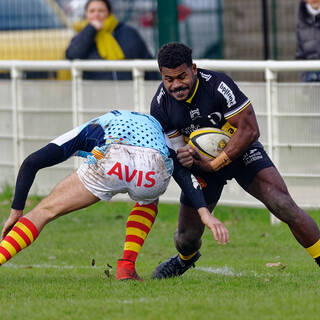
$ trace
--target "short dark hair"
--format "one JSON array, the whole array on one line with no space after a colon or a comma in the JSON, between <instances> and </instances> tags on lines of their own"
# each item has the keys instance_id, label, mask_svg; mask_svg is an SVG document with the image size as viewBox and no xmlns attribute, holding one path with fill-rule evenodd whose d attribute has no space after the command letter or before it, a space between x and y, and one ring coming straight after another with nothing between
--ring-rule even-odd
<instances>
[{"instance_id":1,"label":"short dark hair","mask_svg":"<svg viewBox=\"0 0 320 320\"><path fill-rule=\"evenodd\" d=\"M106 6L108 10L111 14L112 10L112 8L110 3L109 0L88 0L85 5L85 11L86 11L90 3L94 1L99 1L103 2Z\"/></svg>"},{"instance_id":2,"label":"short dark hair","mask_svg":"<svg viewBox=\"0 0 320 320\"><path fill-rule=\"evenodd\" d=\"M158 64L160 71L162 67L166 67L172 69L177 67L185 63L189 67L191 67L193 63L192 60L192 49L185 45L181 43L176 42L173 42L165 44L160 48L158 55Z\"/></svg>"}]
</instances>

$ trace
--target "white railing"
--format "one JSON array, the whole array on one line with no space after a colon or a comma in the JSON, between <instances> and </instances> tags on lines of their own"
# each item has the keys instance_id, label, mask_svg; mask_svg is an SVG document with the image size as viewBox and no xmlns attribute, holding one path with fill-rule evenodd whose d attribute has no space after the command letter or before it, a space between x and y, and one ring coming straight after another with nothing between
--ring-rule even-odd
<instances>
[{"instance_id":1,"label":"white railing","mask_svg":"<svg viewBox=\"0 0 320 320\"><path fill-rule=\"evenodd\" d=\"M306 167L312 162L311 158L306 161L301 161L294 165L294 171L287 172L286 163L290 165L291 161L282 159L290 158L290 154L283 156L289 150L303 148L306 158L309 153L316 156L318 161L320 154L320 141L313 136L320 137L320 89L318 84L289 83L283 84L277 83L277 74L283 72L320 70L320 61L235 61L213 60L195 60L198 67L229 73L230 71L263 72L266 80L262 83L243 83L239 82L239 86L247 93L245 89L252 91L249 97L254 96L258 102L254 104L260 125L265 129L263 133L262 141L271 157L278 167L286 180L296 180L297 185L287 183L298 203L305 208L320 208L319 190L320 170L317 165L306 171ZM98 86L98 82L110 87L113 83L118 92L117 96L120 101L123 89L118 83L82 80L82 71L132 71L133 79L130 83L124 82L132 92L132 96L124 92L128 97L128 109L143 112L149 112L149 108L150 98L155 92L158 82L153 83L151 91L144 79L144 71L157 71L157 63L153 60L126 60L122 61L0 61L0 70L8 70L11 75L11 80L1 80L0 85L8 81L11 91L4 90L9 104L0 106L0 114L11 113L12 125L12 134L7 132L0 135L0 139L12 139L14 177L23 159L27 155L22 142L36 140L48 141L55 137L40 135L31 137L24 133L24 118L27 113L65 112L72 114L72 127L82 123L88 113L103 113L105 109L95 109L85 105L84 98ZM30 80L24 80L22 76L24 71L56 71L59 70L71 70L72 80L65 84L70 86L70 90L72 109L61 109L54 110L46 108L26 108L21 88ZM222 197L221 203L248 206L261 206L256 200L244 194L236 184L232 183L227 186L226 196ZM300 121L298 130L303 131L308 129L315 131L310 142L307 134L305 141L289 141L290 135L283 143L283 121L290 127L290 117L295 126ZM298 97L304 96L305 91L311 90L319 99L315 99L319 108L307 104L300 107L292 98L292 92L298 92ZM172 201L178 201L178 194L177 187L173 184L172 189L164 195L163 200ZM292 105L292 110L283 109L283 99L288 99ZM10 166L10 161L4 161L0 155L0 168ZM316 122L313 129L304 123L305 119ZM39 81L34 83L34 91L42 89ZM113 94L100 99L107 101ZM39 188L34 191L41 193L44 189ZM291 160L297 160L297 156L292 156ZM6 181L0 178L0 184ZM62 168L69 169L75 165Z\"/></svg>"}]
</instances>

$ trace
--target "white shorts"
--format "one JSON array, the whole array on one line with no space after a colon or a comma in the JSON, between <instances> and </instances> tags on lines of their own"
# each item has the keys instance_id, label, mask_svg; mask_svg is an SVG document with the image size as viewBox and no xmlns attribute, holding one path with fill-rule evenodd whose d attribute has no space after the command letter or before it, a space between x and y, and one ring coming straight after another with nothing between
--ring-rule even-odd
<instances>
[{"instance_id":1,"label":"white shorts","mask_svg":"<svg viewBox=\"0 0 320 320\"><path fill-rule=\"evenodd\" d=\"M77 173L81 181L88 190L97 197L104 201L108 201L115 195L119 193L128 193L131 199L142 204L147 204L155 201L159 196L165 192L169 183L171 175L169 174L170 168L166 168L165 160L159 151L153 149L140 147L116 144L110 144L103 159L98 160L96 164L88 164L84 163L78 168Z\"/></svg>"}]
</instances>

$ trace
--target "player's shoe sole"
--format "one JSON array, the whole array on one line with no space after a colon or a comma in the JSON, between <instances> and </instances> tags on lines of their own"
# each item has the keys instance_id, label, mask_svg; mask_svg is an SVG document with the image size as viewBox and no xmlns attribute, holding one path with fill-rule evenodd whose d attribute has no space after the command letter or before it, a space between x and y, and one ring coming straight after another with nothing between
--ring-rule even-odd
<instances>
[{"instance_id":1,"label":"player's shoe sole","mask_svg":"<svg viewBox=\"0 0 320 320\"><path fill-rule=\"evenodd\" d=\"M182 260L179 256L179 254L176 255L163 262L153 271L152 276L153 279L162 279L175 277L180 276L184 273L190 268L195 266L195 262L198 260L201 255L199 251L189 260Z\"/></svg>"}]
</instances>

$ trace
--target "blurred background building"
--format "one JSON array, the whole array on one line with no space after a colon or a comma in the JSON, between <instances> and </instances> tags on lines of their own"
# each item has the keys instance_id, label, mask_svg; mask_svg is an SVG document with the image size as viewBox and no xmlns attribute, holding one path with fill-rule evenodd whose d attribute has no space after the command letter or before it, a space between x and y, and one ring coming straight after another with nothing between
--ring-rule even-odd
<instances>
[{"instance_id":1,"label":"blurred background building","mask_svg":"<svg viewBox=\"0 0 320 320\"><path fill-rule=\"evenodd\" d=\"M249 60L274 59L278 60L291 60L295 58L295 38L298 1L294 0L278 1L274 0L196 0L111 0L114 11L119 20L134 26L145 40L151 52L155 56L160 45L169 41L177 40L185 43L193 48L194 58ZM72 24L83 17L85 0L0 0L0 60L6 59L41 60L59 60L65 58L65 49L74 34Z\"/></svg>"}]
</instances>

